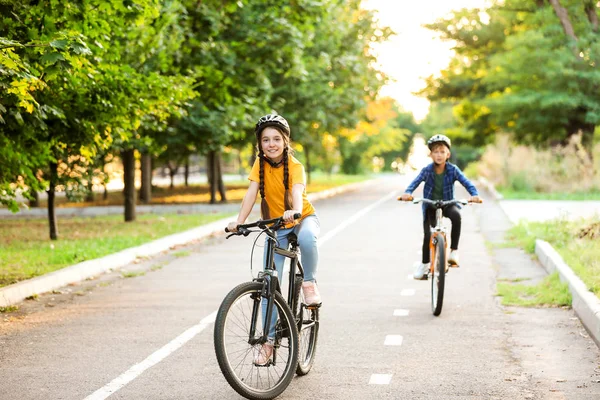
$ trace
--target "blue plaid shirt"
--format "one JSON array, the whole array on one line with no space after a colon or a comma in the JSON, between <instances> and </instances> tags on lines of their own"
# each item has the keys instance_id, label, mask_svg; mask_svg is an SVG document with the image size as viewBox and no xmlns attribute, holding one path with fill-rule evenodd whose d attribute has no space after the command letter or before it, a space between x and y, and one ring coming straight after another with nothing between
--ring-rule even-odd
<instances>
[{"instance_id":1,"label":"blue plaid shirt","mask_svg":"<svg viewBox=\"0 0 600 400\"><path fill-rule=\"evenodd\" d=\"M478 192L476 188L457 166L447 161L445 170L443 186L443 200L450 200L454 199L454 182L459 181L465 188L471 196L478 196ZM421 182L425 182L423 192L423 196L426 198L431 199L433 194L435 177L434 164L432 163L422 169L419 174L409 185L404 192L411 194L414 192ZM423 211L424 215L427 205L423 204Z\"/></svg>"}]
</instances>

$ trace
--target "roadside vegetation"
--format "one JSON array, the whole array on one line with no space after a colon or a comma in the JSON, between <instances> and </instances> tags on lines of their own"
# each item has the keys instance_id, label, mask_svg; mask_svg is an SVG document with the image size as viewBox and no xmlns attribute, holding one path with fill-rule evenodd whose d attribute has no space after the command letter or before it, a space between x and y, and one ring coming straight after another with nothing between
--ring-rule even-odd
<instances>
[{"instance_id":1,"label":"roadside vegetation","mask_svg":"<svg viewBox=\"0 0 600 400\"><path fill-rule=\"evenodd\" d=\"M502 305L529 307L554 306L557 307L570 307L572 303L572 297L567 284L560 281L558 273L553 273L536 285L527 285L522 283L508 282L499 282L497 286L497 294L502 297Z\"/></svg>"},{"instance_id":2,"label":"roadside vegetation","mask_svg":"<svg viewBox=\"0 0 600 400\"><path fill-rule=\"evenodd\" d=\"M552 148L543 150L537 149L531 146L515 145L508 136L499 136L494 144L486 147L479 161L471 165L466 172L476 176L482 176L492 183L505 199L558 200L600 200L600 144L596 145L590 157L582 146L580 136L573 136L566 146L556 146Z\"/></svg>"},{"instance_id":3,"label":"roadside vegetation","mask_svg":"<svg viewBox=\"0 0 600 400\"><path fill-rule=\"evenodd\" d=\"M2 234L0 238L0 287L48 273L81 262L105 256L132 247L138 246L171 234L182 232L234 214L214 213L204 214L157 214L139 215L134 222L124 222L121 215L81 218L61 218L61 239L54 241L48 239L48 223L45 218L35 219L14 218L2 220ZM181 204L209 202L210 198L208 185L186 186L169 189L157 189L153 204ZM350 183L358 182L368 179L368 175L337 175L315 174L310 188L314 188L311 193L329 189ZM230 184L230 202L239 204L248 185L241 181ZM107 201L97 200L84 206L117 205L122 204L122 192L110 192ZM56 200L62 207L82 206L82 203L68 202L65 196Z\"/></svg>"},{"instance_id":4,"label":"roadside vegetation","mask_svg":"<svg viewBox=\"0 0 600 400\"><path fill-rule=\"evenodd\" d=\"M215 213L211 214L199 214L139 215L135 222L126 223L120 215L84 218L66 218L61 221L61 240L50 241L47 234L48 225L45 219L19 220L3 220L0 241L0 287L55 271L74 264L108 255L129 248L141 245L168 235L195 228L227 216L227 214Z\"/></svg>"},{"instance_id":5,"label":"roadside vegetation","mask_svg":"<svg viewBox=\"0 0 600 400\"><path fill-rule=\"evenodd\" d=\"M534 254L536 239L544 240L550 243L579 278L583 281L587 288L597 296L600 296L600 248L597 243L600 238L600 215L590 219L581 219L573 221L558 219L546 222L521 222L510 230L507 238L510 244L522 248L530 254ZM503 282L498 283L498 295L503 296L503 304L510 305L535 306L562 306L571 304L570 295L566 283L560 282L556 273L545 278L540 284L533 286Z\"/></svg>"},{"instance_id":6,"label":"roadside vegetation","mask_svg":"<svg viewBox=\"0 0 600 400\"><path fill-rule=\"evenodd\" d=\"M191 184L187 186L175 186L174 188L154 186L152 190L152 198L147 204L153 205L170 204L193 204L210 203L211 197L209 184ZM311 182L307 186L307 193L315 193L345 184L356 183L369 179L370 175L356 175L313 173L311 177ZM119 191L112 191L107 193L106 198L100 195L95 196L93 201L88 201L84 198L75 199L67 196L58 196L55 200L56 206L60 208L69 207L114 206L123 206L123 193ZM248 188L248 181L240 177L239 180L227 182L227 203L240 203ZM39 201L39 207L47 207L46 199ZM138 205L142 203L138 199ZM249 174L245 171L243 175Z\"/></svg>"}]
</instances>

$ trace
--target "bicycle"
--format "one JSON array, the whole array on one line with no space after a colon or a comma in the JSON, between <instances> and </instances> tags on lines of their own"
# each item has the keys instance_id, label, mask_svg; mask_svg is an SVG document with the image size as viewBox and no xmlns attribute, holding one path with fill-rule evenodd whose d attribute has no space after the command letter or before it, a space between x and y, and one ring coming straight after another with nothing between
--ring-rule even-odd
<instances>
[{"instance_id":1,"label":"bicycle","mask_svg":"<svg viewBox=\"0 0 600 400\"><path fill-rule=\"evenodd\" d=\"M284 226L283 217L273 219L261 220L248 224L238 225L237 230L226 237L246 235L256 232L267 234L265 264L264 268L252 281L239 284L227 294L219 308L215 321L214 338L216 356L221 370L227 381L237 393L249 399L272 399L278 396L287 388L295 373L300 376L308 374L314 363L319 327L319 306L309 306L305 304L301 288L304 277L304 271L298 258L299 252L297 237L291 232L289 236L289 249L280 248L277 244L276 231ZM284 299L274 261L275 253L290 259L289 282L287 300ZM270 358L265 365L256 365L255 358L262 345L267 342L270 336L274 336L272 359ZM294 215L295 220L301 217L299 213ZM251 230L257 226L258 230Z\"/></svg>"},{"instance_id":2,"label":"bicycle","mask_svg":"<svg viewBox=\"0 0 600 400\"><path fill-rule=\"evenodd\" d=\"M430 252L430 270L427 279L431 274L431 305L433 316L439 316L442 310L445 284L445 274L449 271L449 267L459 267L455 264L450 264L447 260L447 228L442 224L444 207L456 204L466 205L473 203L467 200L461 200L457 199L449 200L432 200L424 198L412 198L406 201L411 201L415 204L423 202L434 207L436 211L436 225L432 228L429 246ZM399 196L398 200L403 200Z\"/></svg>"}]
</instances>

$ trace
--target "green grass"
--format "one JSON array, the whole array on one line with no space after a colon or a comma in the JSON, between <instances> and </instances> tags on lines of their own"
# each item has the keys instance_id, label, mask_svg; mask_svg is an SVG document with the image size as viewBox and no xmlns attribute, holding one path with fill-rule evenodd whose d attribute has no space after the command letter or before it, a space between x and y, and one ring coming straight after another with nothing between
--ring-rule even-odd
<instances>
[{"instance_id":1,"label":"green grass","mask_svg":"<svg viewBox=\"0 0 600 400\"><path fill-rule=\"evenodd\" d=\"M102 257L132 247L138 246L165 236L194 228L225 217L232 214L204 214L140 215L135 222L124 223L122 215L86 218L58 219L59 240L51 242L48 238L48 222L43 219L21 220L2 220L2 235L0 239L0 287L47 273L84 261Z\"/></svg>"},{"instance_id":2,"label":"green grass","mask_svg":"<svg viewBox=\"0 0 600 400\"><path fill-rule=\"evenodd\" d=\"M124 272L121 274L123 277L124 278L131 278L145 275L145 272L143 271L130 271L128 272Z\"/></svg>"},{"instance_id":3,"label":"green grass","mask_svg":"<svg viewBox=\"0 0 600 400\"><path fill-rule=\"evenodd\" d=\"M570 307L572 302L572 298L567 284L560 281L558 274L555 272L547 277L537 285L514 284L501 282L497 284L497 295L502 297L502 304L509 306L534 307L546 306L563 307L567 306Z\"/></svg>"},{"instance_id":4,"label":"green grass","mask_svg":"<svg viewBox=\"0 0 600 400\"><path fill-rule=\"evenodd\" d=\"M0 287L49 273L74 264L108 255L129 248L141 245L168 235L188 230L234 214L218 214L189 214L139 215L135 222L124 223L122 215L84 218L59 218L58 223L59 241L48 240L48 223L46 219L1 219L0 252ZM177 187L172 190L158 187L153 195L154 204L195 203L207 201L206 185L185 187ZM363 181L372 177L364 175L329 175L315 172L308 187L309 194L346 184ZM110 192L108 201L103 201L98 195L95 203L68 203L64 197L59 197L59 207L77 207L122 204L122 193ZM245 193L248 181L242 181L235 183L226 183L230 189L227 193L229 202L239 203ZM175 254L179 258L190 254L182 251ZM152 270L160 269L163 265L157 265Z\"/></svg>"},{"instance_id":5,"label":"green grass","mask_svg":"<svg viewBox=\"0 0 600 400\"><path fill-rule=\"evenodd\" d=\"M595 218L582 219L571 221L559 219L546 222L523 222L509 230L508 239L521 247L531 254L535 251L535 238L549 242L574 272L584 283L590 291L600 297L600 245L600 218Z\"/></svg>"},{"instance_id":6,"label":"green grass","mask_svg":"<svg viewBox=\"0 0 600 400\"><path fill-rule=\"evenodd\" d=\"M563 193L559 192L553 193L540 193L532 191L522 190L524 191L518 191L507 189L498 188L499 193L501 193L504 199L511 200L570 200L577 201L596 200L600 200L600 192Z\"/></svg>"},{"instance_id":7,"label":"green grass","mask_svg":"<svg viewBox=\"0 0 600 400\"><path fill-rule=\"evenodd\" d=\"M18 311L19 307L14 305L10 305L12 306L0 307L0 313L10 313Z\"/></svg>"}]
</instances>

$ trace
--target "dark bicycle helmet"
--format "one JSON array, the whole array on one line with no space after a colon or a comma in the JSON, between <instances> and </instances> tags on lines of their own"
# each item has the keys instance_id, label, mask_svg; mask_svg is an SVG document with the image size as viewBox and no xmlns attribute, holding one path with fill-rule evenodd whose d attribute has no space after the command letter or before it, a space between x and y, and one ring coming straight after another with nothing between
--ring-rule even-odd
<instances>
[{"instance_id":1,"label":"dark bicycle helmet","mask_svg":"<svg viewBox=\"0 0 600 400\"><path fill-rule=\"evenodd\" d=\"M260 135L263 129L270 126L277 127L281 129L286 136L290 137L290 128L288 123L285 118L277 114L267 114L259 119L255 127L255 133L258 140L260 139Z\"/></svg>"},{"instance_id":2,"label":"dark bicycle helmet","mask_svg":"<svg viewBox=\"0 0 600 400\"><path fill-rule=\"evenodd\" d=\"M451 140L446 136L441 134L437 134L433 136L428 140L427 144L430 150L432 150L432 146L437 143L441 143L445 144L448 148L450 151L451 147Z\"/></svg>"}]
</instances>

